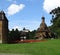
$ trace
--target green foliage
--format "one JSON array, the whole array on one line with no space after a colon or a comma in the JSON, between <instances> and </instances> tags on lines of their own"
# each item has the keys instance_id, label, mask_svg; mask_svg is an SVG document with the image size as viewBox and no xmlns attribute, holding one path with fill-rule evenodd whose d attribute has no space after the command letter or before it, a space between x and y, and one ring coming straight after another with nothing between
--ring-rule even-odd
<instances>
[{"instance_id":1,"label":"green foliage","mask_svg":"<svg viewBox=\"0 0 60 55\"><path fill-rule=\"evenodd\" d=\"M22 35L20 35L24 32L17 30L19 29L14 30L13 28L10 32L9 30L8 37L8 41L9 43L12 42L19 40L20 40L20 39ZM29 39L35 39L36 30L31 31L30 33L30 31L26 33L26 38ZM22 29L25 30L25 28Z\"/></svg>"},{"instance_id":2,"label":"green foliage","mask_svg":"<svg viewBox=\"0 0 60 55\"><path fill-rule=\"evenodd\" d=\"M17 40L18 38L18 41L20 37L20 33L18 29L14 30L13 28L12 31L9 31L8 40L8 42Z\"/></svg>"},{"instance_id":3,"label":"green foliage","mask_svg":"<svg viewBox=\"0 0 60 55\"><path fill-rule=\"evenodd\" d=\"M54 9L49 13L52 14L52 18L51 23L52 21L52 26L49 28L58 35L56 36L60 36L60 7Z\"/></svg>"},{"instance_id":4,"label":"green foliage","mask_svg":"<svg viewBox=\"0 0 60 55\"><path fill-rule=\"evenodd\" d=\"M28 39L35 39L36 30L32 30L34 31L28 32L28 36L29 35L28 37L27 35Z\"/></svg>"},{"instance_id":5,"label":"green foliage","mask_svg":"<svg viewBox=\"0 0 60 55\"><path fill-rule=\"evenodd\" d=\"M54 9L49 13L53 15L52 17L56 17L54 18L59 17L60 17L60 7L58 7Z\"/></svg>"},{"instance_id":6,"label":"green foliage","mask_svg":"<svg viewBox=\"0 0 60 55\"><path fill-rule=\"evenodd\" d=\"M10 53L22 54L27 55L25 54L32 55L60 55L60 39L56 39L52 40L48 40L44 42L40 42L32 43L26 43L20 44L22 43L18 44L0 44L0 53L8 53L12 54Z\"/></svg>"}]
</instances>

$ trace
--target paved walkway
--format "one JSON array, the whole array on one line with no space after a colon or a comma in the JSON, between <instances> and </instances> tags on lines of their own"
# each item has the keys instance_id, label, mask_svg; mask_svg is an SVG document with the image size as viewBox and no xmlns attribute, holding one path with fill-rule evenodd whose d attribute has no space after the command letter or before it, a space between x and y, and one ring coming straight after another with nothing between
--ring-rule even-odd
<instances>
[{"instance_id":1,"label":"paved walkway","mask_svg":"<svg viewBox=\"0 0 60 55\"><path fill-rule=\"evenodd\" d=\"M16 54L4 53L0 53L0 55L31 55L29 54Z\"/></svg>"},{"instance_id":2,"label":"paved walkway","mask_svg":"<svg viewBox=\"0 0 60 55\"><path fill-rule=\"evenodd\" d=\"M23 54L16 54L4 53L0 53L0 55L25 55Z\"/></svg>"}]
</instances>

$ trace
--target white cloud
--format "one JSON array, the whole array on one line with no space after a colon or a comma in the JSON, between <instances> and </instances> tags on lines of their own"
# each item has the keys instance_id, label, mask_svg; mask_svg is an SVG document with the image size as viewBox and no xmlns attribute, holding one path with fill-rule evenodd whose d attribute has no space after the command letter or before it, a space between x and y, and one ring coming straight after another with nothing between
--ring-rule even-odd
<instances>
[{"instance_id":1,"label":"white cloud","mask_svg":"<svg viewBox=\"0 0 60 55\"><path fill-rule=\"evenodd\" d=\"M10 25L9 26L9 30L15 29L14 30L17 28L19 29L17 30L22 30L25 26L25 28L31 30L29 31L35 30L39 27L40 23L40 21L36 20L17 20L9 23ZM20 24L19 25L19 23L20 23Z\"/></svg>"},{"instance_id":2,"label":"white cloud","mask_svg":"<svg viewBox=\"0 0 60 55\"><path fill-rule=\"evenodd\" d=\"M13 15L22 10L24 10L22 9L26 6L23 4L18 5L14 4L11 4L7 9L7 14L9 15Z\"/></svg>"},{"instance_id":3,"label":"white cloud","mask_svg":"<svg viewBox=\"0 0 60 55\"><path fill-rule=\"evenodd\" d=\"M44 0L43 6L44 10L48 12L48 13L53 9L59 7L60 7L60 0Z\"/></svg>"},{"instance_id":4,"label":"white cloud","mask_svg":"<svg viewBox=\"0 0 60 55\"><path fill-rule=\"evenodd\" d=\"M13 28L14 30L19 29L17 30L22 30L22 27L18 26L14 26Z\"/></svg>"},{"instance_id":5,"label":"white cloud","mask_svg":"<svg viewBox=\"0 0 60 55\"><path fill-rule=\"evenodd\" d=\"M14 26L11 28L8 29L10 30L14 29L14 30L18 29L19 31L22 30L22 27L18 26Z\"/></svg>"}]
</instances>

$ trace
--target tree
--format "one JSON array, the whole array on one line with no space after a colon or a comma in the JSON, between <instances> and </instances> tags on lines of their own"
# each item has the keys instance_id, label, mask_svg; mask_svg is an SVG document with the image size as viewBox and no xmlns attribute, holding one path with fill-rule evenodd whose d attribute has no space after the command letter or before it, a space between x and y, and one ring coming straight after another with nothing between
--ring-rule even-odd
<instances>
[{"instance_id":1,"label":"tree","mask_svg":"<svg viewBox=\"0 0 60 55\"><path fill-rule=\"evenodd\" d=\"M27 38L30 39L35 39L36 30L34 30L32 31L27 33Z\"/></svg>"},{"instance_id":2,"label":"tree","mask_svg":"<svg viewBox=\"0 0 60 55\"><path fill-rule=\"evenodd\" d=\"M13 28L10 32L9 30L8 37L8 42L13 42L17 40L20 40L20 33L18 29L14 30Z\"/></svg>"},{"instance_id":3,"label":"tree","mask_svg":"<svg viewBox=\"0 0 60 55\"><path fill-rule=\"evenodd\" d=\"M52 14L52 18L51 23L52 21L52 26L50 27L56 34L60 36L60 7L58 7L54 9L49 13Z\"/></svg>"},{"instance_id":4,"label":"tree","mask_svg":"<svg viewBox=\"0 0 60 55\"><path fill-rule=\"evenodd\" d=\"M9 31L8 36L8 42L10 42L14 40L14 33L15 35L14 30L13 28L12 31Z\"/></svg>"}]
</instances>

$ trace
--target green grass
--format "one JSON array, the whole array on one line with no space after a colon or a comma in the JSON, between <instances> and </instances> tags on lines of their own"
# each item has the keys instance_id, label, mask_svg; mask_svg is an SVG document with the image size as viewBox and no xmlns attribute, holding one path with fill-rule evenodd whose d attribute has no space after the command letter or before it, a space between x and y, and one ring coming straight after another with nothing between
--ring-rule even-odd
<instances>
[{"instance_id":1,"label":"green grass","mask_svg":"<svg viewBox=\"0 0 60 55\"><path fill-rule=\"evenodd\" d=\"M15 53L19 54L23 54L34 55L60 55L60 39L56 39L54 40L50 40L43 42L30 43L26 43L22 44L24 43L18 44L0 44L0 53L14 53L15 55Z\"/></svg>"}]
</instances>

